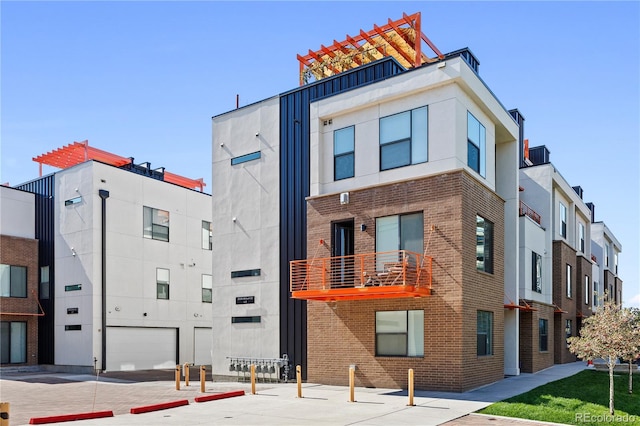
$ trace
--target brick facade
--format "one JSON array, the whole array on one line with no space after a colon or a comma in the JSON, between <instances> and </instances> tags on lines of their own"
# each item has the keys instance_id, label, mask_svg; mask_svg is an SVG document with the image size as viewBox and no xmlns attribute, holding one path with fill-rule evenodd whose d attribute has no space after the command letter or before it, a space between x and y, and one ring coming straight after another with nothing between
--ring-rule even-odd
<instances>
[{"instance_id":1,"label":"brick facade","mask_svg":"<svg viewBox=\"0 0 640 426\"><path fill-rule=\"evenodd\" d=\"M576 279L577 273L576 258L576 251L563 240L553 241L553 301L563 312L554 314L554 362L558 364L573 362L577 361L577 357L569 352L566 341L566 320L572 320L572 335L575 335L577 324L577 287L582 282ZM571 265L571 297L567 297L567 288L566 265Z\"/></svg>"},{"instance_id":2,"label":"brick facade","mask_svg":"<svg viewBox=\"0 0 640 426\"><path fill-rule=\"evenodd\" d=\"M331 257L331 223L338 221L354 219L354 253L375 253L376 218L423 211L424 246L426 254L433 257L432 296L423 298L411 299L373 299L333 302L308 302L308 381L336 385L348 385L348 367L356 364L356 385L395 388L407 388L407 369L414 368L416 388L452 391L463 391L499 380L503 377L504 291L504 202L464 170L435 176L351 191L349 204L341 205L337 194L309 198L307 212L309 257ZM424 358L376 356L375 312L390 310L424 310ZM494 222L494 273L490 274L476 271L476 214ZM493 312L493 355L477 356L477 310ZM360 223L366 225L366 231L360 231Z\"/></svg>"},{"instance_id":3,"label":"brick facade","mask_svg":"<svg viewBox=\"0 0 640 426\"><path fill-rule=\"evenodd\" d=\"M533 301L526 301L536 311L520 311L520 340L519 355L521 372L526 373L533 373L544 369L550 367L554 364L554 306ZM547 333L547 351L540 351L540 334L539 319L546 319L548 328Z\"/></svg>"},{"instance_id":4,"label":"brick facade","mask_svg":"<svg viewBox=\"0 0 640 426\"><path fill-rule=\"evenodd\" d=\"M40 312L38 305L38 240L3 235L0 235L0 263L5 265L22 266L27 267L27 298L0 297L0 320L4 322L27 322L27 342L26 363L16 365L31 365L38 364L38 316L32 315Z\"/></svg>"},{"instance_id":5,"label":"brick facade","mask_svg":"<svg viewBox=\"0 0 640 426\"><path fill-rule=\"evenodd\" d=\"M579 254L576 259L576 308L578 319L590 316L592 312L593 294L592 261ZM585 277L588 277L589 287L587 290ZM574 335L576 335L577 330L574 330Z\"/></svg>"}]
</instances>

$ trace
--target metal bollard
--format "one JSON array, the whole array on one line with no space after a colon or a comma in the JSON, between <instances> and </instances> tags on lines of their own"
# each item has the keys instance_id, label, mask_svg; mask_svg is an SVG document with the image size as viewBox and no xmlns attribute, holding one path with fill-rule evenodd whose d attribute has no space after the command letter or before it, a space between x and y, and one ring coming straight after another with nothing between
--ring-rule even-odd
<instances>
[{"instance_id":1,"label":"metal bollard","mask_svg":"<svg viewBox=\"0 0 640 426\"><path fill-rule=\"evenodd\" d=\"M185 362L184 367L185 385L185 386L189 386L189 363L187 362Z\"/></svg>"},{"instance_id":2,"label":"metal bollard","mask_svg":"<svg viewBox=\"0 0 640 426\"><path fill-rule=\"evenodd\" d=\"M408 405L410 406L414 406L414 370L409 368L408 373L408 390L409 400Z\"/></svg>"},{"instance_id":3,"label":"metal bollard","mask_svg":"<svg viewBox=\"0 0 640 426\"><path fill-rule=\"evenodd\" d=\"M301 370L301 366L297 364L296 369L297 391L297 396L298 398L302 398L302 387Z\"/></svg>"},{"instance_id":4,"label":"metal bollard","mask_svg":"<svg viewBox=\"0 0 640 426\"><path fill-rule=\"evenodd\" d=\"M176 390L180 390L180 372L181 368L180 365L176 365L175 376L175 382Z\"/></svg>"},{"instance_id":5,"label":"metal bollard","mask_svg":"<svg viewBox=\"0 0 640 426\"><path fill-rule=\"evenodd\" d=\"M10 402L0 402L0 426L9 426Z\"/></svg>"},{"instance_id":6,"label":"metal bollard","mask_svg":"<svg viewBox=\"0 0 640 426\"><path fill-rule=\"evenodd\" d=\"M355 368L350 366L349 371L349 379L350 397L349 402L355 402L354 390L355 382Z\"/></svg>"},{"instance_id":7,"label":"metal bollard","mask_svg":"<svg viewBox=\"0 0 640 426\"><path fill-rule=\"evenodd\" d=\"M206 368L203 364L200 368L200 392L203 393L205 392L205 388L206 372Z\"/></svg>"},{"instance_id":8,"label":"metal bollard","mask_svg":"<svg viewBox=\"0 0 640 426\"><path fill-rule=\"evenodd\" d=\"M255 364L251 364L250 370L251 378L251 391L252 395L255 395L256 393L256 389L255 370Z\"/></svg>"}]
</instances>

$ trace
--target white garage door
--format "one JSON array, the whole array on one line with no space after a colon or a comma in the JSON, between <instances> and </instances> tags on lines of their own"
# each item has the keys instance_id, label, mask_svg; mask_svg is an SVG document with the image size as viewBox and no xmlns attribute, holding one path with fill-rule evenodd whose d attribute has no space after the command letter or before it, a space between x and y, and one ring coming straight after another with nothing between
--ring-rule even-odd
<instances>
[{"instance_id":1,"label":"white garage door","mask_svg":"<svg viewBox=\"0 0 640 426\"><path fill-rule=\"evenodd\" d=\"M212 350L212 328L194 328L194 365L211 365L212 361L211 348Z\"/></svg>"},{"instance_id":2,"label":"white garage door","mask_svg":"<svg viewBox=\"0 0 640 426\"><path fill-rule=\"evenodd\" d=\"M107 343L106 358L108 371L120 371L175 368L176 364L177 329L173 328L150 328L128 327L107 327Z\"/></svg>"}]
</instances>

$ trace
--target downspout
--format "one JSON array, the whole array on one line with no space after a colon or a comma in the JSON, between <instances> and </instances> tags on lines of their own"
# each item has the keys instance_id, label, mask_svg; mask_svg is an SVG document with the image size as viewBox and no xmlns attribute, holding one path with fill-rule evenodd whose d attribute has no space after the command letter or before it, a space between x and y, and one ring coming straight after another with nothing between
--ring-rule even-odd
<instances>
[{"instance_id":1,"label":"downspout","mask_svg":"<svg viewBox=\"0 0 640 426\"><path fill-rule=\"evenodd\" d=\"M99 191L99 195L101 199L101 252L101 286L102 318L101 323L102 334L101 355L102 363L101 370L106 372L106 200L109 196L109 191L100 189Z\"/></svg>"}]
</instances>

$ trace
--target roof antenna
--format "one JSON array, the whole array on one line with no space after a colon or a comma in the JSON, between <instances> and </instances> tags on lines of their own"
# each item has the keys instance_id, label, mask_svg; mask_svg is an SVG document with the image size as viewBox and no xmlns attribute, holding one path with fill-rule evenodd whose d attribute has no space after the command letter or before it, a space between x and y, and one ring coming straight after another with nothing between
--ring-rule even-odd
<instances>
[{"instance_id":1,"label":"roof antenna","mask_svg":"<svg viewBox=\"0 0 640 426\"><path fill-rule=\"evenodd\" d=\"M237 94L236 97L236 109L240 108L239 107L239 94Z\"/></svg>"}]
</instances>

